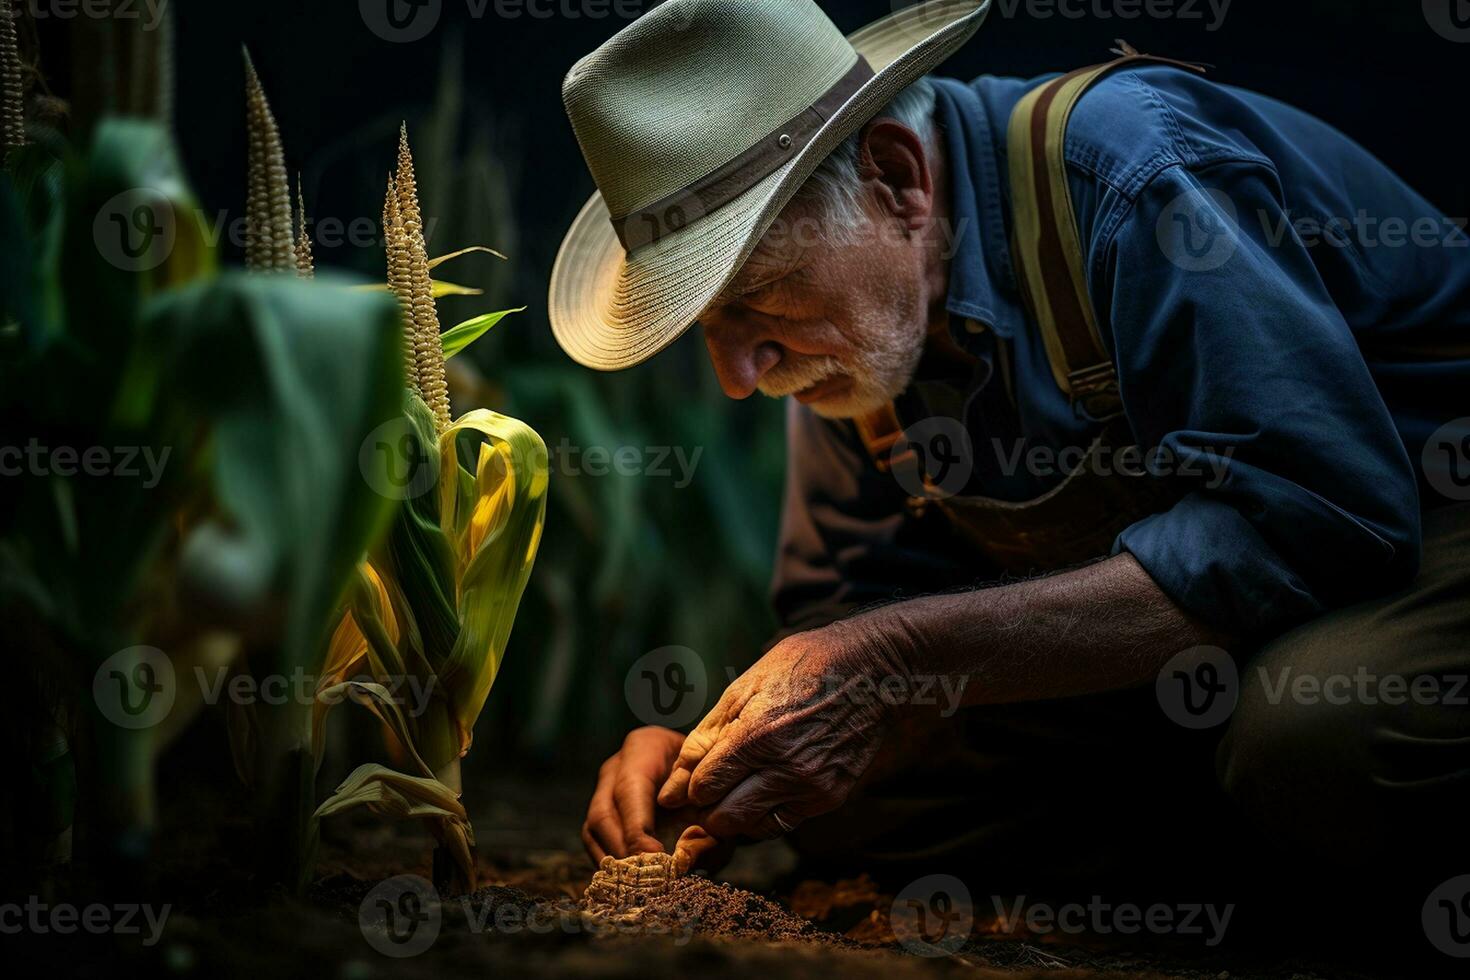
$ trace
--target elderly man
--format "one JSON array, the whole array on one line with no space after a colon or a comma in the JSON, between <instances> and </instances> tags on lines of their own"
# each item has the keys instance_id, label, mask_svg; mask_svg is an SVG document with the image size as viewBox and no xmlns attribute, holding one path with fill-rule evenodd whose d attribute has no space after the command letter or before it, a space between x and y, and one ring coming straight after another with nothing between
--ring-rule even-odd
<instances>
[{"instance_id":1,"label":"elderly man","mask_svg":"<svg viewBox=\"0 0 1470 980\"><path fill-rule=\"evenodd\" d=\"M1214 845L1204 828L1253 829L1306 860L1393 855L1409 840L1439 848L1432 872L1450 873L1470 786L1470 418L1470 253L1463 233L1350 139L1287 105L1206 79L1199 68L1121 51L1119 61L1057 78L960 82L925 75L978 29L989 3L944 0L907 7L847 38L808 0L669 0L576 64L565 80L565 105L598 189L567 235L550 287L555 336L578 363L609 371L647 360L697 321L726 394L789 397L787 490L773 595L784 632L691 733L639 728L602 768L583 834L593 858L661 849L655 827L672 811L693 823L686 845L788 835L807 856L876 869L941 859L1081 873L1145 857L1183 869Z\"/></svg>"}]
</instances>

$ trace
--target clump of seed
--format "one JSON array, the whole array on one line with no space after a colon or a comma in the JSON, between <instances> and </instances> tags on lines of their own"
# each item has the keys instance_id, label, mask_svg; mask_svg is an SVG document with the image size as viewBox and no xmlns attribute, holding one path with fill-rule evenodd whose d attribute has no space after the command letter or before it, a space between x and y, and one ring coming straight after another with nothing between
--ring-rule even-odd
<instances>
[{"instance_id":1,"label":"clump of seed","mask_svg":"<svg viewBox=\"0 0 1470 980\"><path fill-rule=\"evenodd\" d=\"M688 931L711 937L844 945L842 938L816 929L811 923L773 901L730 885L715 883L703 877L678 875L672 854L644 854L622 859L605 857L584 896L583 909L590 914L613 919L624 925L641 926L660 932Z\"/></svg>"},{"instance_id":2,"label":"clump of seed","mask_svg":"<svg viewBox=\"0 0 1470 980\"><path fill-rule=\"evenodd\" d=\"M622 912L646 906L654 898L667 894L676 877L672 855L664 853L645 853L619 859L608 856L604 857L586 892L585 903L591 911Z\"/></svg>"}]
</instances>

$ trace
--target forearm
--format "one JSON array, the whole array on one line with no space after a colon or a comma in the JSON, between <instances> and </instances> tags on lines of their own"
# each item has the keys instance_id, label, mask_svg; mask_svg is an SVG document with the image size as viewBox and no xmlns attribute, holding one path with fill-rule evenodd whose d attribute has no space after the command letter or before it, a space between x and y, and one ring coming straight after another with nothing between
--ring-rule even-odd
<instances>
[{"instance_id":1,"label":"forearm","mask_svg":"<svg viewBox=\"0 0 1470 980\"><path fill-rule=\"evenodd\" d=\"M843 624L884 650L886 657L916 680L945 678L951 690L963 685L963 704L1010 702L1080 695L1120 689L1151 681L1165 662L1177 652L1201 644L1228 645L1229 639L1186 613L1163 593L1133 556L1124 553L1102 562L1060 574L992 588L924 597L890 604L856 616Z\"/></svg>"}]
</instances>

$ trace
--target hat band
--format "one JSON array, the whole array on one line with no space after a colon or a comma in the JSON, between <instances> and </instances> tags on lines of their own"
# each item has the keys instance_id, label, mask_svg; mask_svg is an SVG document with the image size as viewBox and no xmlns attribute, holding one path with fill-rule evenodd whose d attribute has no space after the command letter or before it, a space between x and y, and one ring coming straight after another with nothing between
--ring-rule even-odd
<instances>
[{"instance_id":1,"label":"hat band","mask_svg":"<svg viewBox=\"0 0 1470 980\"><path fill-rule=\"evenodd\" d=\"M741 154L703 178L647 207L627 215L611 217L611 223L625 251L631 251L679 231L693 221L722 207L744 194L800 152L833 114L875 74L867 60L859 54L855 64L839 81L813 104Z\"/></svg>"}]
</instances>

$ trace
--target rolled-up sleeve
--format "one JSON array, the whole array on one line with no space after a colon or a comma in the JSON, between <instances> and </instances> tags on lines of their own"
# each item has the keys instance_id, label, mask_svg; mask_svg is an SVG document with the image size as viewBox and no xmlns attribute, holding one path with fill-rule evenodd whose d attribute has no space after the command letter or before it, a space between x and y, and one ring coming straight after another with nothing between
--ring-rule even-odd
<instances>
[{"instance_id":1,"label":"rolled-up sleeve","mask_svg":"<svg viewBox=\"0 0 1470 980\"><path fill-rule=\"evenodd\" d=\"M1194 171L1169 166L1141 190L1098 264L1093 290L1111 333L1126 411L1139 443L1175 465L1184 495L1173 508L1132 525L1119 536L1114 550L1131 552L1172 599L1207 623L1245 635L1265 635L1349 602L1383 593L1413 577L1420 555L1420 516L1416 475L1352 334L1291 226L1292 218L1272 168L1256 162L1230 162Z\"/></svg>"}]
</instances>

